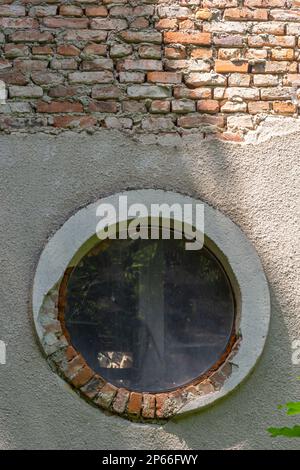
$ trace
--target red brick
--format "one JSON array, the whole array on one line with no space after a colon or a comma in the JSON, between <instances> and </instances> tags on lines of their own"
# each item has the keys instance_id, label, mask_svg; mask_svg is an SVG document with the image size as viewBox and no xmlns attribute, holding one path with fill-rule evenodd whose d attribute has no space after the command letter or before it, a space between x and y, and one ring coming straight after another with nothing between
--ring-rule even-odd
<instances>
[{"instance_id":1,"label":"red brick","mask_svg":"<svg viewBox=\"0 0 300 470\"><path fill-rule=\"evenodd\" d=\"M165 32L164 35L164 42L168 44L169 43L187 44L204 45L210 45L211 43L211 34L209 33L194 32L190 33L186 32L185 33L181 32Z\"/></svg>"},{"instance_id":2,"label":"red brick","mask_svg":"<svg viewBox=\"0 0 300 470\"><path fill-rule=\"evenodd\" d=\"M280 114L289 115L293 114L297 112L297 105L296 105L290 101L286 102L282 101L276 101L274 102L273 103L273 108L274 112Z\"/></svg>"},{"instance_id":3,"label":"red brick","mask_svg":"<svg viewBox=\"0 0 300 470\"><path fill-rule=\"evenodd\" d=\"M4 17L0 18L0 28L21 29L37 29L39 25L36 19L27 17L21 18L11 18Z\"/></svg>"},{"instance_id":4,"label":"red brick","mask_svg":"<svg viewBox=\"0 0 300 470\"><path fill-rule=\"evenodd\" d=\"M14 42L38 42L42 43L47 42L51 42L55 39L54 38L52 34L48 32L43 32L31 30L32 31L23 31L12 33L10 36L10 40Z\"/></svg>"},{"instance_id":5,"label":"red brick","mask_svg":"<svg viewBox=\"0 0 300 470\"><path fill-rule=\"evenodd\" d=\"M67 56L78 56L80 53L80 49L73 45L69 45L65 44L67 45L61 45L57 47L57 54Z\"/></svg>"},{"instance_id":6,"label":"red brick","mask_svg":"<svg viewBox=\"0 0 300 470\"><path fill-rule=\"evenodd\" d=\"M169 101L161 100L155 100L151 102L150 112L156 114L165 114L169 112L170 112L170 103Z\"/></svg>"},{"instance_id":7,"label":"red brick","mask_svg":"<svg viewBox=\"0 0 300 470\"><path fill-rule=\"evenodd\" d=\"M178 48L166 47L164 51L164 54L166 58L171 59L185 59L186 57L186 53L185 49L181 48Z\"/></svg>"},{"instance_id":8,"label":"red brick","mask_svg":"<svg viewBox=\"0 0 300 470\"><path fill-rule=\"evenodd\" d=\"M248 71L248 61L241 61L243 60L232 62L234 61L216 60L215 63L215 71L218 73L238 72L243 73L247 73Z\"/></svg>"},{"instance_id":9,"label":"red brick","mask_svg":"<svg viewBox=\"0 0 300 470\"><path fill-rule=\"evenodd\" d=\"M72 385L76 388L79 388L86 384L89 380L91 380L94 374L94 372L87 366L85 366L77 373L76 374L71 380Z\"/></svg>"},{"instance_id":10,"label":"red brick","mask_svg":"<svg viewBox=\"0 0 300 470\"><path fill-rule=\"evenodd\" d=\"M107 52L107 46L103 44L99 44L93 43L92 44L88 44L83 50L84 54L89 55L96 55L105 56Z\"/></svg>"},{"instance_id":11,"label":"red brick","mask_svg":"<svg viewBox=\"0 0 300 470\"><path fill-rule=\"evenodd\" d=\"M104 6L88 6L85 11L86 15L92 17L105 17L108 15L108 11L106 7Z\"/></svg>"},{"instance_id":12,"label":"red brick","mask_svg":"<svg viewBox=\"0 0 300 470\"><path fill-rule=\"evenodd\" d=\"M55 116L53 119L53 126L59 128L78 128L76 127L84 128L88 128L93 127L97 124L97 120L94 117L90 116Z\"/></svg>"},{"instance_id":13,"label":"red brick","mask_svg":"<svg viewBox=\"0 0 300 470\"><path fill-rule=\"evenodd\" d=\"M110 113L115 113L118 111L118 107L117 102L111 101L94 101L89 104L89 111L91 112Z\"/></svg>"},{"instance_id":14,"label":"red brick","mask_svg":"<svg viewBox=\"0 0 300 470\"><path fill-rule=\"evenodd\" d=\"M32 49L32 54L35 55L52 55L53 53L53 48L49 46L34 46Z\"/></svg>"},{"instance_id":15,"label":"red brick","mask_svg":"<svg viewBox=\"0 0 300 470\"><path fill-rule=\"evenodd\" d=\"M53 17L47 17L42 20L44 26L48 27L49 28L55 28L80 29L84 29L88 27L89 21L87 18L73 18Z\"/></svg>"},{"instance_id":16,"label":"red brick","mask_svg":"<svg viewBox=\"0 0 300 470\"><path fill-rule=\"evenodd\" d=\"M143 396L141 393L133 392L131 392L127 406L127 410L129 414L137 416L139 416L141 412Z\"/></svg>"},{"instance_id":17,"label":"red brick","mask_svg":"<svg viewBox=\"0 0 300 470\"><path fill-rule=\"evenodd\" d=\"M207 113L211 113L213 114L218 112L219 110L219 102L215 100L201 100L197 102L197 110L198 112Z\"/></svg>"},{"instance_id":18,"label":"red brick","mask_svg":"<svg viewBox=\"0 0 300 470\"><path fill-rule=\"evenodd\" d=\"M246 21L250 20L255 21L264 21L268 20L268 10L264 9L260 9L254 10L247 8L228 8L230 9L225 9L224 18L226 20L233 20L241 21L246 20Z\"/></svg>"},{"instance_id":19,"label":"red brick","mask_svg":"<svg viewBox=\"0 0 300 470\"><path fill-rule=\"evenodd\" d=\"M58 101L53 101L49 103L42 101L41 101L37 103L37 112L42 113L58 113L83 112L83 106L82 104L78 102Z\"/></svg>"},{"instance_id":20,"label":"red brick","mask_svg":"<svg viewBox=\"0 0 300 470\"><path fill-rule=\"evenodd\" d=\"M80 17L83 15L83 11L80 7L72 5L61 5L59 9L59 14L63 16Z\"/></svg>"},{"instance_id":21,"label":"red brick","mask_svg":"<svg viewBox=\"0 0 300 470\"><path fill-rule=\"evenodd\" d=\"M225 124L225 120L223 116L209 116L198 114L199 115L195 114L193 115L189 115L180 117L178 120L178 124L180 127L187 128L194 128L201 127L204 125L211 125L216 126L222 128Z\"/></svg>"},{"instance_id":22,"label":"red brick","mask_svg":"<svg viewBox=\"0 0 300 470\"><path fill-rule=\"evenodd\" d=\"M182 78L182 74L178 72L148 72L147 74L147 78L148 82L157 83L162 83L177 84L181 83Z\"/></svg>"}]
</instances>

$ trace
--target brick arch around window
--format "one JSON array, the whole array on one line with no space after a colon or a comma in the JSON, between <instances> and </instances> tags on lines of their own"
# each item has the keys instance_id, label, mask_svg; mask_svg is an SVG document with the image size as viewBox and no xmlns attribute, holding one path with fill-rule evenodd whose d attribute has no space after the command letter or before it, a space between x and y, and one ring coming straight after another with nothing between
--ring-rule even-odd
<instances>
[{"instance_id":1,"label":"brick arch around window","mask_svg":"<svg viewBox=\"0 0 300 470\"><path fill-rule=\"evenodd\" d=\"M218 258L224 266L233 289L236 302L236 316L234 329L226 350L215 365L204 375L185 386L181 386L170 392L157 393L139 392L117 387L107 382L90 368L80 353L72 345L67 331L64 325L64 306L68 278L79 261L94 245L95 241L95 219L96 209L100 203L115 203L117 195L103 199L80 210L65 223L48 242L40 258L34 279L32 307L36 330L44 353L52 369L71 385L81 396L99 408L132 420L159 422L174 416L201 409L224 397L238 386L252 370L262 353L268 331L270 312L270 302L267 282L257 255L251 245L238 227L220 213L205 204L205 227L206 245ZM197 204L196 200L179 194L157 190L126 191L129 205L137 200L148 207L159 198L167 203ZM247 271L242 268L241 255L247 257Z\"/></svg>"}]
</instances>

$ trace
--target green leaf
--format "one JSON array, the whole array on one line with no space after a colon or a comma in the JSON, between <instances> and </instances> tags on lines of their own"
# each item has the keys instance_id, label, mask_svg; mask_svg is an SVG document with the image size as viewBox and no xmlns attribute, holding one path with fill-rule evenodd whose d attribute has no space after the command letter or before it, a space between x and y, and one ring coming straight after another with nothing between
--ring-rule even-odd
<instances>
[{"instance_id":1,"label":"green leaf","mask_svg":"<svg viewBox=\"0 0 300 470\"><path fill-rule=\"evenodd\" d=\"M286 404L287 409L286 414L289 415L293 415L300 414L300 402L290 402Z\"/></svg>"},{"instance_id":2,"label":"green leaf","mask_svg":"<svg viewBox=\"0 0 300 470\"><path fill-rule=\"evenodd\" d=\"M296 437L300 437L300 426L298 425L296 425L292 428L285 427L281 428L273 428L275 427L268 428L268 431L271 435L271 437L277 437L279 436L291 438Z\"/></svg>"}]
</instances>

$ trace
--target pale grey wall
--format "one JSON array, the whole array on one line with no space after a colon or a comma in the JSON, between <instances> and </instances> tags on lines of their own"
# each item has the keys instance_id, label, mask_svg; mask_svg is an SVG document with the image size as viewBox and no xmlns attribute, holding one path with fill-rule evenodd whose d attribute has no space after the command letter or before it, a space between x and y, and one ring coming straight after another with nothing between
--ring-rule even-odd
<instances>
[{"instance_id":1,"label":"pale grey wall","mask_svg":"<svg viewBox=\"0 0 300 470\"><path fill-rule=\"evenodd\" d=\"M0 338L7 343L7 364L0 367L0 448L87 448L112 449L143 448L147 449L212 448L298 448L300 440L270 439L266 431L267 426L297 424L297 418L286 418L276 408L279 403L300 398L299 382L295 381L300 372L300 367L291 364L291 342L300 337L300 320L296 305L299 298L299 261L295 257L299 247L299 165L300 134L273 139L256 146L233 145L214 141L206 142L197 139L177 149L136 143L120 134L104 131L93 135L67 133L57 136L41 134L1 136L0 141ZM130 188L152 188L173 190L199 197L220 210L238 224L253 243L260 257L269 281L272 298L272 313L270 333L262 359L250 378L228 398L209 409L168 423L164 426L132 424L120 418L107 416L80 399L52 373L41 353L34 332L29 303L35 266L46 240L76 209L102 196Z\"/></svg>"}]
</instances>

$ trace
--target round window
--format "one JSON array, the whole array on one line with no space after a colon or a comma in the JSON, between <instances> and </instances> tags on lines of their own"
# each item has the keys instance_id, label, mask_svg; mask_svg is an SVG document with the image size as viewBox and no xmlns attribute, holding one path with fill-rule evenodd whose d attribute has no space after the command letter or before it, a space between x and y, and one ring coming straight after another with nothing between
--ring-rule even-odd
<instances>
[{"instance_id":1,"label":"round window","mask_svg":"<svg viewBox=\"0 0 300 470\"><path fill-rule=\"evenodd\" d=\"M39 260L33 286L33 311L36 330L44 352L52 369L86 400L103 409L133 420L159 420L206 407L234 390L253 369L263 350L269 326L270 306L268 285L256 252L240 229L229 219L202 201L176 193L154 190L139 190L108 196L80 210L63 225L48 242ZM106 211L116 206L125 194L129 208L136 207L147 209L141 217L147 227L153 219L157 235L139 238L119 236L126 227L132 226L132 215L125 216L120 210L114 218L107 212L108 227L119 230L117 236L99 240L97 215L99 206ZM167 238L154 205L162 205L196 208L203 205L204 224L187 224L187 232L178 226L178 218L169 216L171 232ZM204 237L198 237L205 245L200 249L186 249L192 227Z\"/></svg>"},{"instance_id":2,"label":"round window","mask_svg":"<svg viewBox=\"0 0 300 470\"><path fill-rule=\"evenodd\" d=\"M101 242L88 253L72 271L67 282L62 319L65 326L65 332L74 348L81 353L89 366L111 384L137 391L160 392L183 386L204 374L220 360L226 349L233 331L234 317L234 302L230 283L221 265L212 253L206 248L196 251L186 251L185 240L172 239L144 240L123 240L115 239Z\"/></svg>"}]
</instances>

